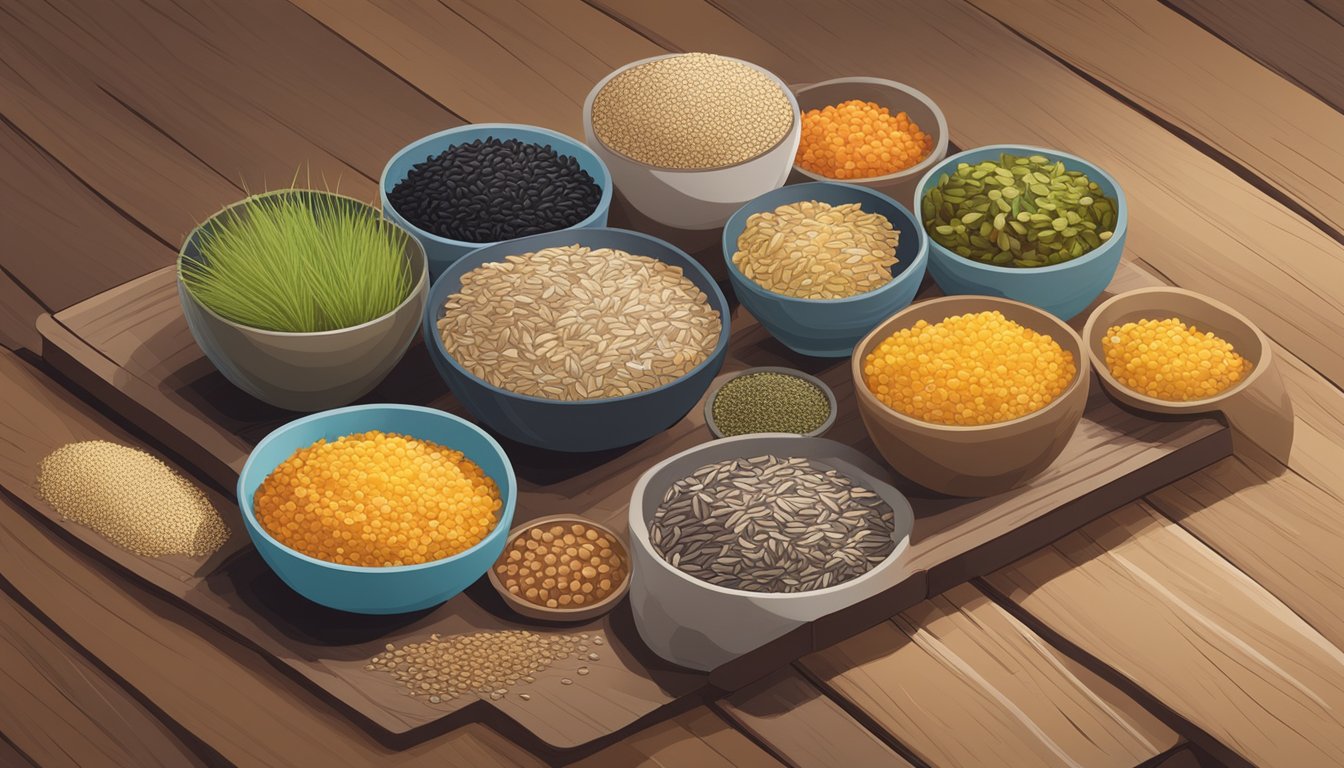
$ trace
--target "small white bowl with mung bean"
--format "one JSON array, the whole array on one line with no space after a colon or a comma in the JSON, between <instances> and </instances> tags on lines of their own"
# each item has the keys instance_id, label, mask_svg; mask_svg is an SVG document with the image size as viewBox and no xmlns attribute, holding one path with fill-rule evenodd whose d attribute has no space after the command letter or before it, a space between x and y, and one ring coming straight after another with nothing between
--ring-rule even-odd
<instances>
[{"instance_id":1,"label":"small white bowl with mung bean","mask_svg":"<svg viewBox=\"0 0 1344 768\"><path fill-rule=\"evenodd\" d=\"M716 54L688 53L652 57L627 64L601 79L588 94L584 107L585 141L609 167L615 184L637 210L657 222L680 229L701 230L722 226L737 208L754 197L782 185L788 177L799 142L801 124L798 102L785 83L772 73L752 63Z\"/></svg>"}]
</instances>

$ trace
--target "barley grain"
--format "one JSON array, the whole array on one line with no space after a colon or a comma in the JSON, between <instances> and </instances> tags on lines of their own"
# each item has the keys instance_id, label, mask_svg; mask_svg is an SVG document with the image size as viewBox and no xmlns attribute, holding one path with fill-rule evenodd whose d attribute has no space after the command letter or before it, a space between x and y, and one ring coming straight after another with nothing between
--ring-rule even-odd
<instances>
[{"instance_id":1,"label":"barley grain","mask_svg":"<svg viewBox=\"0 0 1344 768\"><path fill-rule=\"evenodd\" d=\"M857 202L834 206L820 201L803 201L779 206L771 212L759 212L749 216L732 259L743 275L767 290L796 298L813 299L841 299L872 291L893 280L891 268L899 262L895 256L900 234L887 218L878 213L864 211Z\"/></svg>"}]
</instances>

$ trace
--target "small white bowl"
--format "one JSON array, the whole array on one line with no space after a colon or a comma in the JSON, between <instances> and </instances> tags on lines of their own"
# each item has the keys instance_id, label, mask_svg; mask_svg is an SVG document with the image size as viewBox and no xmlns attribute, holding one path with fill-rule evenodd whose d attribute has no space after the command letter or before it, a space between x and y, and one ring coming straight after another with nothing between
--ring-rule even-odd
<instances>
[{"instance_id":1,"label":"small white bowl","mask_svg":"<svg viewBox=\"0 0 1344 768\"><path fill-rule=\"evenodd\" d=\"M646 63L683 54L667 54L632 62L610 73L596 84L585 100L583 117L585 141L609 168L615 185L637 210L659 223L679 229L702 230L721 227L738 208L755 197L783 185L789 175L800 140L800 113L798 103L789 87L774 74L750 62L741 62L758 70L775 82L789 101L792 112L791 128L776 146L762 154L737 164L711 169L665 169L634 160L608 147L596 136L592 123L592 109L595 98L611 79L625 71Z\"/></svg>"}]
</instances>

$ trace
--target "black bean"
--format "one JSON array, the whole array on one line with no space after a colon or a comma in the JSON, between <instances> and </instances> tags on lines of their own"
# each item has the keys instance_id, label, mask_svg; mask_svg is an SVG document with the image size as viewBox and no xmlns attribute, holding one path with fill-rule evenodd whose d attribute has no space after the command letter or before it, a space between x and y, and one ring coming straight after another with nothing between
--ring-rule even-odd
<instances>
[{"instance_id":1,"label":"black bean","mask_svg":"<svg viewBox=\"0 0 1344 768\"><path fill-rule=\"evenodd\" d=\"M417 227L442 237L470 242L490 242L561 229L575 225L593 213L603 192L591 175L581 169L575 158L558 154L550 145L527 144L515 139L503 141L492 137L454 146L415 165L387 196L396 211Z\"/></svg>"}]
</instances>

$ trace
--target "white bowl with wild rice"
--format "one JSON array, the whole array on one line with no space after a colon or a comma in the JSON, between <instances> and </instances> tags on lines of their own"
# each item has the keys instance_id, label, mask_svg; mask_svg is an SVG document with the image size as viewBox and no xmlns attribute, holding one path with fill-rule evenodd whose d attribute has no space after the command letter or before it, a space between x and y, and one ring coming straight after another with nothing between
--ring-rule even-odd
<instances>
[{"instance_id":1,"label":"white bowl with wild rice","mask_svg":"<svg viewBox=\"0 0 1344 768\"><path fill-rule=\"evenodd\" d=\"M786 84L769 71L749 62L712 53L668 54L632 62L603 77L588 94L584 106L585 141L608 166L616 187L644 215L673 228L702 230L719 227L745 202L786 182L799 144L801 120L797 100Z\"/></svg>"},{"instance_id":2,"label":"white bowl with wild rice","mask_svg":"<svg viewBox=\"0 0 1344 768\"><path fill-rule=\"evenodd\" d=\"M650 468L636 484L629 508L630 549L633 574L630 598L637 629L644 642L663 659L692 669L711 670L804 625L892 588L909 576L903 563L914 524L913 510L903 494L883 479L887 472L860 452L835 441L778 434L727 437L679 453Z\"/></svg>"}]
</instances>

